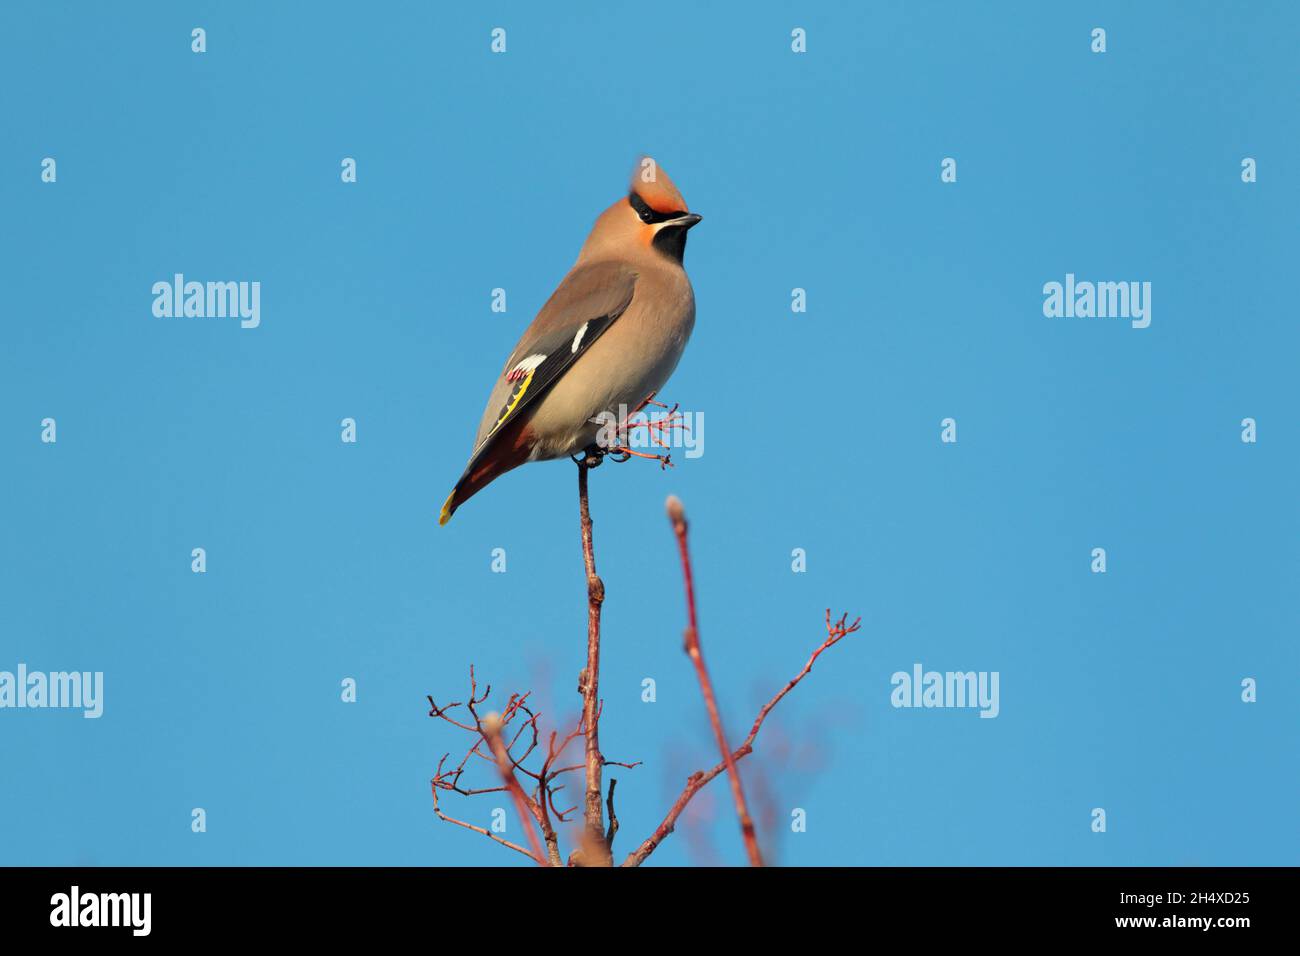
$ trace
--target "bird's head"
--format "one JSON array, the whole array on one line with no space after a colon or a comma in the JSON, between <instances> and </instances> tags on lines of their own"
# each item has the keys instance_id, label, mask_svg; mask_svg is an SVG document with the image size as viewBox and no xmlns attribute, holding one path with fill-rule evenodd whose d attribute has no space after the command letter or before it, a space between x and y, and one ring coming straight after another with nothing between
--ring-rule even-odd
<instances>
[{"instance_id":1,"label":"bird's head","mask_svg":"<svg viewBox=\"0 0 1300 956\"><path fill-rule=\"evenodd\" d=\"M633 172L627 196L610 206L598 219L583 248L581 259L589 259L601 254L634 255L651 251L678 263L682 263L688 231L703 219L700 215L690 212L684 199L665 171L647 156L640 159Z\"/></svg>"}]
</instances>

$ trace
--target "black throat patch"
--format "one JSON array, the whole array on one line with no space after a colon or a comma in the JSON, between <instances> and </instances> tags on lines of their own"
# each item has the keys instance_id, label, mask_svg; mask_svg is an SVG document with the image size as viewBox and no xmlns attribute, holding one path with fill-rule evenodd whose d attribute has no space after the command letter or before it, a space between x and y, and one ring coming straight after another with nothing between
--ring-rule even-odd
<instances>
[{"instance_id":1,"label":"black throat patch","mask_svg":"<svg viewBox=\"0 0 1300 956\"><path fill-rule=\"evenodd\" d=\"M662 227L656 234L652 243L653 247L680 264L683 260L687 239L688 227L682 225Z\"/></svg>"}]
</instances>

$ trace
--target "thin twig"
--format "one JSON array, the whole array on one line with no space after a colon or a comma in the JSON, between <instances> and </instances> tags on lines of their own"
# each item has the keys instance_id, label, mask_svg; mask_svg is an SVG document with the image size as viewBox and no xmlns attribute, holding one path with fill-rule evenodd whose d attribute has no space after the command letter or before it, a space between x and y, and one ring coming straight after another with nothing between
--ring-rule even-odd
<instances>
[{"instance_id":1,"label":"thin twig","mask_svg":"<svg viewBox=\"0 0 1300 956\"><path fill-rule=\"evenodd\" d=\"M584 853L584 862L600 865L612 865L608 847L602 852L598 849L603 845L604 829L602 814L602 775L603 759L600 751L598 730L600 705L599 698L600 633L601 609L605 595L604 586L596 570L588 493L588 474L601 458L585 456L578 464L578 480L581 537L588 590L587 664L579 678L579 688L583 701L582 721L585 734L586 783L584 819L587 833L583 844L593 853L604 857L594 860Z\"/></svg>"},{"instance_id":2,"label":"thin twig","mask_svg":"<svg viewBox=\"0 0 1300 956\"><path fill-rule=\"evenodd\" d=\"M688 545L688 528L683 506L674 495L667 499L667 511L678 543L683 572L688 614L688 625L685 631L685 648L695 668L714 734L729 776L733 798L749 860L750 866L762 866L763 862L752 818L744 795L742 782L731 750L728 746L711 679L704 661L700 644L691 564Z\"/></svg>"},{"instance_id":3,"label":"thin twig","mask_svg":"<svg viewBox=\"0 0 1300 956\"><path fill-rule=\"evenodd\" d=\"M535 857L533 853L523 847L502 838L491 832L487 829L449 816L442 812L439 806L438 797L438 787L436 783L432 786L433 808L436 816L445 822L452 823L483 835L506 847L522 854L536 862L542 862Z\"/></svg>"},{"instance_id":4,"label":"thin twig","mask_svg":"<svg viewBox=\"0 0 1300 956\"><path fill-rule=\"evenodd\" d=\"M607 795L608 827L605 840L606 845L612 853L613 842L619 828L619 823L615 811L614 796L617 779L611 777Z\"/></svg>"},{"instance_id":5,"label":"thin twig","mask_svg":"<svg viewBox=\"0 0 1300 956\"><path fill-rule=\"evenodd\" d=\"M665 449L670 448L666 434L676 430L689 431L689 425L678 411L679 405L675 404L670 408L666 404L653 400L656 393L652 392L627 415L623 421L616 423L616 433L622 441L606 446L600 449L617 462L625 462L634 457L658 461L662 470L673 466L670 454L661 454L637 451L632 448L631 430L645 428L649 443ZM650 404L665 410L666 414L653 420L647 415L645 421L633 422L632 419Z\"/></svg>"},{"instance_id":6,"label":"thin twig","mask_svg":"<svg viewBox=\"0 0 1300 956\"><path fill-rule=\"evenodd\" d=\"M733 764L752 752L754 743L766 719L776 705L809 674L818 657L826 650L860 628L861 618L857 618L852 624L847 624L847 613L832 625L829 608L826 613L827 638L812 653L800 672L793 678L761 708L745 740L731 755ZM697 792L727 769L729 762L723 761L706 771L697 771L688 778L686 786L654 833L626 858L622 866L638 866L648 858L666 837L674 831L677 820Z\"/></svg>"},{"instance_id":7,"label":"thin twig","mask_svg":"<svg viewBox=\"0 0 1300 956\"><path fill-rule=\"evenodd\" d=\"M488 714L481 723L481 730L495 757L498 769L507 788L515 803L521 824L525 831L533 850L532 855L539 865L547 866L547 854L532 827L534 811L527 796L523 791L514 774L514 767L502 737L503 719L494 714Z\"/></svg>"}]
</instances>

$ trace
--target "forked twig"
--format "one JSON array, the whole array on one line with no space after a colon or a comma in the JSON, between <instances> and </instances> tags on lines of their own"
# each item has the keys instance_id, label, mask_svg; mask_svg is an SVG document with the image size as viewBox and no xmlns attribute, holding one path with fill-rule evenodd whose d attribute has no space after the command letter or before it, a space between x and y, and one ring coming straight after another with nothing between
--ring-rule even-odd
<instances>
[{"instance_id":1,"label":"forked twig","mask_svg":"<svg viewBox=\"0 0 1300 956\"><path fill-rule=\"evenodd\" d=\"M753 752L754 743L766 719L775 706L808 675L817 659L822 653L839 642L846 636L860 630L861 617L847 625L847 613L832 624L828 608L826 615L827 637L812 653L800 672L793 678L761 708L745 740L731 755L734 762ZM676 822L697 792L727 769L727 763L723 760L707 771L696 771L688 779L685 787L653 834L627 857L621 866L639 866L675 828Z\"/></svg>"}]
</instances>

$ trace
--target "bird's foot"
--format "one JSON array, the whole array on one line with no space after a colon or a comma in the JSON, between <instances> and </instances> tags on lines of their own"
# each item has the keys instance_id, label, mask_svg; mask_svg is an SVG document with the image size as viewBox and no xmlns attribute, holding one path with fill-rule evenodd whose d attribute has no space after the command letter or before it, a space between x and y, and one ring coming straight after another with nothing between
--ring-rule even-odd
<instances>
[{"instance_id":1,"label":"bird's foot","mask_svg":"<svg viewBox=\"0 0 1300 956\"><path fill-rule=\"evenodd\" d=\"M594 443L583 450L581 458L572 455L571 458L579 467L594 468L598 467L603 461L607 451Z\"/></svg>"}]
</instances>

